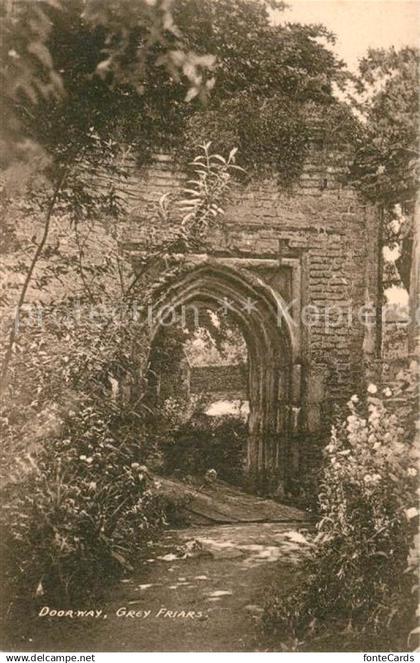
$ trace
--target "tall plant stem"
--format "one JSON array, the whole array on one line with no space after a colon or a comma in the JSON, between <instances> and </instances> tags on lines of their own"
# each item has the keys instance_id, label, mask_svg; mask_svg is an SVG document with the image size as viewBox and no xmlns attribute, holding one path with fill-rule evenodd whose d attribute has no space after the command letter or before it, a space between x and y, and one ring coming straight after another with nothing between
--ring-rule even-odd
<instances>
[{"instance_id":1,"label":"tall plant stem","mask_svg":"<svg viewBox=\"0 0 420 663\"><path fill-rule=\"evenodd\" d=\"M19 319L22 307L24 303L32 276L35 268L47 241L51 223L51 219L58 196L66 178L68 170L66 167L57 181L50 201L46 213L43 231L41 239L35 251L23 284L20 293L12 326L10 330L6 351L2 364L0 379L0 393L2 395L7 385L7 376L9 367L13 352L14 343L16 339Z\"/></svg>"}]
</instances>

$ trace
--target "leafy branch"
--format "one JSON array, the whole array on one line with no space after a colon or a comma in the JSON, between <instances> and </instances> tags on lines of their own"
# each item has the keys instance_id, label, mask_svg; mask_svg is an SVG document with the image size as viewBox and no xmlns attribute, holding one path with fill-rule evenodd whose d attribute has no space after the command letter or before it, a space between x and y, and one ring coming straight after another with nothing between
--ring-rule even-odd
<instances>
[{"instance_id":1,"label":"leafy branch","mask_svg":"<svg viewBox=\"0 0 420 663\"><path fill-rule=\"evenodd\" d=\"M110 196L107 187L102 186L100 177L103 172L120 177L124 176L124 172L116 162L116 146L114 142L101 140L95 132L89 131L83 145L78 141L63 152L58 149L55 155L54 164L60 174L55 180L51 189L48 185L47 190L38 188L27 191L27 197L35 202L36 210L44 204L46 208L41 239L36 248L28 268L18 297L14 315L6 345L0 373L0 393L3 393L7 385L8 372L17 336L18 324L21 314L36 267L46 247L52 222L55 216L67 217L74 224L78 256L79 274L88 293L88 287L82 262L83 249L80 243L77 227L83 220L96 217L107 210L117 216L124 209L124 205L112 195ZM89 296L92 302L93 295L90 291Z\"/></svg>"},{"instance_id":2,"label":"leafy branch","mask_svg":"<svg viewBox=\"0 0 420 663\"><path fill-rule=\"evenodd\" d=\"M168 269L170 256L176 253L181 253L203 243L207 233L213 228L220 226L231 187L233 174L242 169L235 165L235 156L236 150L232 150L227 159L220 155L211 153L211 142L201 146L202 154L191 162L192 175L178 200L166 195L161 198L155 214L169 232L143 255L141 265L137 267L120 300L125 310L132 305L136 298L141 294L142 302L148 301L164 283L173 276L174 270ZM101 328L94 342L103 349L99 363L103 367L119 364L119 368L131 374L136 374L136 370L132 365L132 359L128 360L132 353L127 347L132 347L133 342L131 325L127 323L122 327L109 318ZM76 368L77 376L83 376L89 360L86 355ZM139 341L139 323L141 330L142 319L135 326L134 342ZM156 269L161 270L159 279L150 278ZM126 344L122 341L122 337L132 339ZM113 267L110 262L107 268L112 271ZM122 363L116 356L124 356ZM105 358L105 346L109 355Z\"/></svg>"},{"instance_id":3,"label":"leafy branch","mask_svg":"<svg viewBox=\"0 0 420 663\"><path fill-rule=\"evenodd\" d=\"M187 181L189 186L182 191L189 196L177 202L182 213L183 211L182 227L188 234L197 237L204 237L211 226L217 225L224 211L221 206L224 196L231 184L232 171L246 171L235 163L235 156L237 152L237 147L231 150L227 159L218 154L210 153L211 141L201 146L204 155L196 157L191 164L195 177Z\"/></svg>"},{"instance_id":4,"label":"leafy branch","mask_svg":"<svg viewBox=\"0 0 420 663\"><path fill-rule=\"evenodd\" d=\"M232 149L227 158L211 152L211 141L199 146L203 154L198 156L189 164L192 170L192 176L187 182L188 186L182 189L180 199L171 200L166 193L159 201L158 216L160 221L166 224L176 225L177 212L181 212L181 220L172 238L162 242L155 250L150 250L125 292L125 299L129 300L142 277L148 272L160 261L169 255L180 251L180 247L185 249L205 239L207 233L213 228L220 226L221 220L224 214L224 206L232 185L232 178L235 172L246 172L235 163L236 148Z\"/></svg>"}]
</instances>

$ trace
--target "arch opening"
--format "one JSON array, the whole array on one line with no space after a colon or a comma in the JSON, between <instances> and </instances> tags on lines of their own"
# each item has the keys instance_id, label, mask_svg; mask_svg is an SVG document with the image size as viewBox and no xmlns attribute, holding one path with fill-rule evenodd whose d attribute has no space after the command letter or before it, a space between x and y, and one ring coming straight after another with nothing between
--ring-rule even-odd
<instances>
[{"instance_id":1,"label":"arch opening","mask_svg":"<svg viewBox=\"0 0 420 663\"><path fill-rule=\"evenodd\" d=\"M280 295L258 277L247 271L210 263L180 273L153 305L153 322L150 332L151 348L155 347L160 334L176 321L185 324L188 310L194 312L194 308L210 311L225 311L243 338L247 353L247 371L246 386L249 409L245 467L246 487L260 494L272 494L282 489L287 479L288 446L292 367L297 358L291 321L286 312L286 306ZM153 350L149 358L153 360Z\"/></svg>"}]
</instances>

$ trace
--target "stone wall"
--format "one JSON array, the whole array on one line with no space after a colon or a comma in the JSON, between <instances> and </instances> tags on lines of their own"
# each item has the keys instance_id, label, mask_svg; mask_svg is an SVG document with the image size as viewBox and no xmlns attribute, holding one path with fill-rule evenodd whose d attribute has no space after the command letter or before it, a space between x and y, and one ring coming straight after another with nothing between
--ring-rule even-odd
<instances>
[{"instance_id":1,"label":"stone wall","mask_svg":"<svg viewBox=\"0 0 420 663\"><path fill-rule=\"evenodd\" d=\"M235 188L232 201L226 211L226 226L224 231L213 232L209 239L208 254L267 259L296 258L302 265L301 283L302 307L312 303L319 308L321 318L305 328L304 357L330 373L330 394L334 397L348 393L346 386L357 384L364 355L375 354L373 330L367 331L356 319L349 325L343 320L335 326L325 324L328 307L352 305L357 308L370 300L376 307L378 294L377 261L377 218L374 210L361 203L355 191L341 183L346 171L346 157L337 153L318 153L314 150L297 186L290 192L283 192L274 179L256 182ZM186 176L175 169L170 155L157 155L153 166L132 176L125 188L131 202L131 214L127 234L127 248L134 254L150 241L150 219L155 216L156 204L164 193L179 194ZM290 299L290 284L283 279L281 290L286 299ZM272 265L268 263L265 277L269 280L276 280ZM170 229L154 227L155 237L167 235ZM264 273L264 264L257 267L259 273ZM330 311L330 319L334 324L334 311Z\"/></svg>"},{"instance_id":2,"label":"stone wall","mask_svg":"<svg viewBox=\"0 0 420 663\"><path fill-rule=\"evenodd\" d=\"M190 389L192 394L213 394L221 398L223 397L227 398L231 397L247 399L247 392L248 370L247 365L222 365L212 366L192 366L190 369Z\"/></svg>"},{"instance_id":3,"label":"stone wall","mask_svg":"<svg viewBox=\"0 0 420 663\"><path fill-rule=\"evenodd\" d=\"M274 178L236 186L226 210L224 229L212 232L205 250L207 255L230 264L253 272L281 294L290 307L298 350L298 358L293 380L293 410L290 414L290 429L296 445L303 445L328 427L332 402L343 402L360 387L366 365L376 357L379 351L374 316L368 327L359 319L361 306L371 303L373 315L379 306L381 294L378 285L378 218L374 209L363 204L353 189L344 183L347 159L345 154L313 149L300 180L291 191L283 191ZM133 174L128 183L131 212L127 230L126 250L130 252L135 265L137 255L161 236L168 236L174 228L156 225L156 204L164 193L179 194L186 176L174 167L171 157L162 153L148 170ZM291 462L297 466L299 453L292 452Z\"/></svg>"}]
</instances>

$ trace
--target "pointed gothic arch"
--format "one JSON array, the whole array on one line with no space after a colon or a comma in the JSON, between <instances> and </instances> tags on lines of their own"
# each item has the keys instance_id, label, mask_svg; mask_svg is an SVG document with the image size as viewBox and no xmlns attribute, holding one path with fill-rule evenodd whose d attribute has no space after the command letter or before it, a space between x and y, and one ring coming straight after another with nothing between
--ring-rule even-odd
<instances>
[{"instance_id":1,"label":"pointed gothic arch","mask_svg":"<svg viewBox=\"0 0 420 663\"><path fill-rule=\"evenodd\" d=\"M249 361L249 398L250 404L249 433L247 453L247 473L250 487L260 493L272 492L287 479L288 439L292 397L293 368L298 360L298 352L294 329L294 323L287 310L287 305L279 293L257 276L246 270L225 265L208 257L205 262L180 273L153 304L153 322L150 329L150 345L169 313L195 302L205 302L218 306L230 305L230 312L237 321L247 344Z\"/></svg>"}]
</instances>

